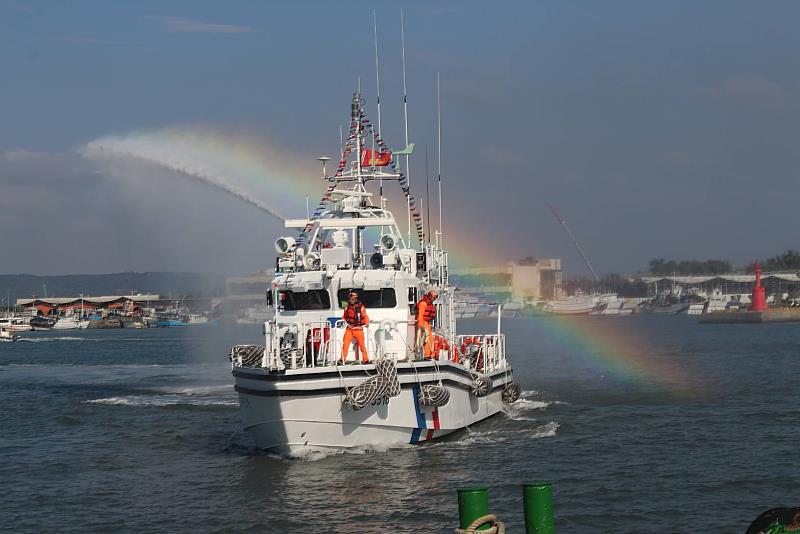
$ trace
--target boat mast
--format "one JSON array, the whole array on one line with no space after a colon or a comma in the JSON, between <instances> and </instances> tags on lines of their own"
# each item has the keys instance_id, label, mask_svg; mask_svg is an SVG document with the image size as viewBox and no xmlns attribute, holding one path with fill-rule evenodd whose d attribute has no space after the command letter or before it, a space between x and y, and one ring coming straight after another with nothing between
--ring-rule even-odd
<instances>
[{"instance_id":1,"label":"boat mast","mask_svg":"<svg viewBox=\"0 0 800 534\"><path fill-rule=\"evenodd\" d=\"M382 140L381 117L380 88L379 54L378 45L377 23L376 12L375 8L373 10L374 39L375 55L376 79L376 92L377 114L377 128L378 138ZM380 206L383 207L383 181L382 177L379 181L379 188ZM374 138L373 140L373 150L374 148Z\"/></svg>"},{"instance_id":2,"label":"boat mast","mask_svg":"<svg viewBox=\"0 0 800 534\"><path fill-rule=\"evenodd\" d=\"M356 124L356 142L357 184L354 188L361 193L365 192L364 181L363 181L361 160L362 148L362 114L361 85L359 76L358 92L354 96L352 107L352 117ZM358 227L353 228L353 253L359 257L361 254L360 231ZM359 206L361 202L359 199Z\"/></svg>"},{"instance_id":3,"label":"boat mast","mask_svg":"<svg viewBox=\"0 0 800 534\"><path fill-rule=\"evenodd\" d=\"M358 90L354 96L352 106L352 115L353 119L356 123L356 175L358 184L363 190L363 183L361 159L362 146L361 117L361 95L360 78L359 76Z\"/></svg>"},{"instance_id":4,"label":"boat mast","mask_svg":"<svg viewBox=\"0 0 800 534\"><path fill-rule=\"evenodd\" d=\"M600 280L598 275L584 252L577 239L572 232L567 224L566 220L562 218L553 206L549 203L546 205L556 219L564 228L572 240L598 285Z\"/></svg>"},{"instance_id":5,"label":"boat mast","mask_svg":"<svg viewBox=\"0 0 800 534\"><path fill-rule=\"evenodd\" d=\"M406 78L405 48L404 33L404 15L402 7L401 9L401 46L402 68L403 92L403 102L404 124L405 144L407 148L409 141L408 122L407 89ZM408 234L409 246L411 246L411 222L412 218L411 209L411 195L407 195L407 202ZM409 162L409 155L405 154L405 173L407 178L409 193L411 186L411 180Z\"/></svg>"},{"instance_id":6,"label":"boat mast","mask_svg":"<svg viewBox=\"0 0 800 534\"><path fill-rule=\"evenodd\" d=\"M344 142L342 125L340 123L339 127L340 147L340 159L344 158Z\"/></svg>"}]
</instances>

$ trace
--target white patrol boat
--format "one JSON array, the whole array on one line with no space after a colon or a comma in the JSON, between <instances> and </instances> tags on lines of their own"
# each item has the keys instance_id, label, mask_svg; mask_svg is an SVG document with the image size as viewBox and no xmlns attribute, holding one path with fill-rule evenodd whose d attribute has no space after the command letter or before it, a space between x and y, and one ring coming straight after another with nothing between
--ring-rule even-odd
<instances>
[{"instance_id":1,"label":"white patrol boat","mask_svg":"<svg viewBox=\"0 0 800 534\"><path fill-rule=\"evenodd\" d=\"M229 352L244 426L254 437L259 448L287 456L302 456L310 452L359 448L371 450L439 438L491 416L519 397L520 387L514 383L498 315L498 332L490 335L462 335L457 333L453 289L448 283L448 256L438 232L434 244L425 244L424 226L396 156L411 154L413 145L392 154L366 117L360 92L353 95L349 135L335 173L328 177L322 157L323 177L329 184L317 210L307 219L286 221L286 227L299 230L299 236L276 239L276 274L266 300L274 309L274 318L264 323L265 345L237 345ZM357 291L370 319L364 330L369 361L364 364L349 346L346 364L339 364L346 327L343 312L349 292ZM416 344L416 304L431 288L438 293L431 354ZM408 234L404 237L382 194L383 182L398 181L407 201ZM377 204L366 184L381 182ZM420 249L411 247L411 220L415 226Z\"/></svg>"}]
</instances>

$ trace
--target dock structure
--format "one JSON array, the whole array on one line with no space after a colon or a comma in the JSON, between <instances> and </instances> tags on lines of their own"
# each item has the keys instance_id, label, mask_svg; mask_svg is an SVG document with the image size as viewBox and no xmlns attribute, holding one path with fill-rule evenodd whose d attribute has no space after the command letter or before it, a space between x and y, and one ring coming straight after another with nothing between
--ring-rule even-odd
<instances>
[{"instance_id":1,"label":"dock structure","mask_svg":"<svg viewBox=\"0 0 800 534\"><path fill-rule=\"evenodd\" d=\"M728 312L709 313L699 316L698 322L702 324L730 324L753 323L775 323L800 322L800 308L785 308L763 311L750 311Z\"/></svg>"}]
</instances>

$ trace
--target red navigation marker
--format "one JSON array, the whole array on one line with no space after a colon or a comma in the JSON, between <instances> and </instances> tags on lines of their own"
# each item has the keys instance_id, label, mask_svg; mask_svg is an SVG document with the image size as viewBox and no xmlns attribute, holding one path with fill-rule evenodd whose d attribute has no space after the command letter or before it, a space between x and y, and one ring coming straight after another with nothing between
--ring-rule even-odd
<instances>
[{"instance_id":1,"label":"red navigation marker","mask_svg":"<svg viewBox=\"0 0 800 534\"><path fill-rule=\"evenodd\" d=\"M760 262L756 260L755 267L756 279L752 294L751 301L752 302L751 311L766 311L767 308L765 292L765 288L761 286L760 280L761 274Z\"/></svg>"}]
</instances>

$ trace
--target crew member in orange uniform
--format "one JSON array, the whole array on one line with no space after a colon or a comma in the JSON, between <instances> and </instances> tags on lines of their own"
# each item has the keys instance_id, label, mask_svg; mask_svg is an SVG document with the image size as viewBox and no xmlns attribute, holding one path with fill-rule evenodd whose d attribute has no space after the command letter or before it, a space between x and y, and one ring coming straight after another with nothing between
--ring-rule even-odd
<instances>
[{"instance_id":1,"label":"crew member in orange uniform","mask_svg":"<svg viewBox=\"0 0 800 534\"><path fill-rule=\"evenodd\" d=\"M343 320L348 324L344 335L342 348L341 363L345 364L351 343L354 339L361 354L361 359L364 363L368 362L368 357L364 335L364 327L369 324L369 319L366 312L366 308L360 301L357 292L350 292L348 299L348 304L345 308L343 316Z\"/></svg>"},{"instance_id":2,"label":"crew member in orange uniform","mask_svg":"<svg viewBox=\"0 0 800 534\"><path fill-rule=\"evenodd\" d=\"M419 348L424 342L424 357L428 359L435 358L436 356L433 349L434 339L432 328L432 323L436 317L436 308L434 302L438 295L435 290L431 290L424 295L417 305L417 335L416 346Z\"/></svg>"}]
</instances>

